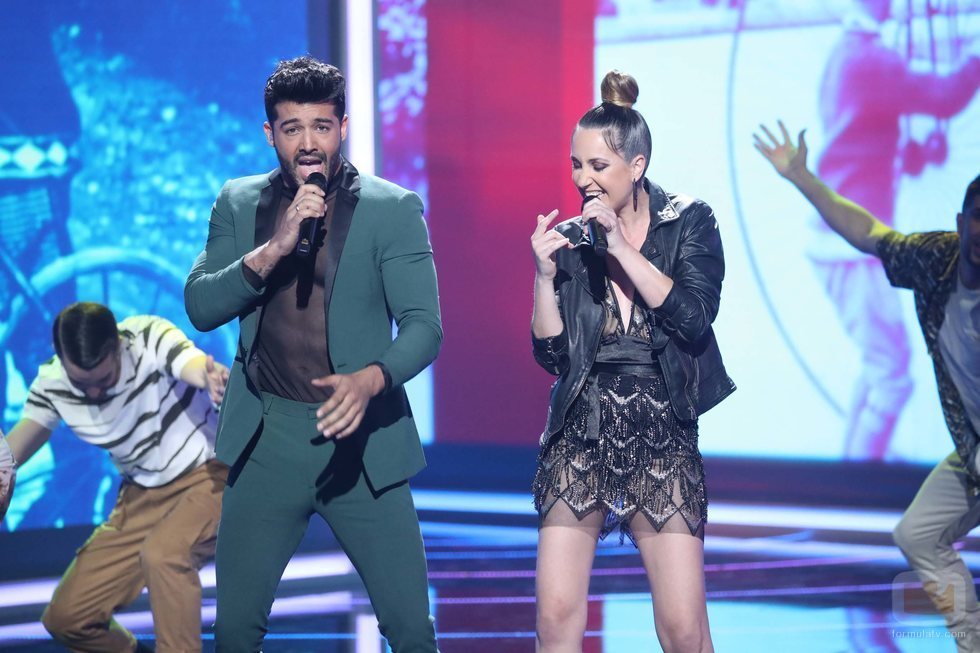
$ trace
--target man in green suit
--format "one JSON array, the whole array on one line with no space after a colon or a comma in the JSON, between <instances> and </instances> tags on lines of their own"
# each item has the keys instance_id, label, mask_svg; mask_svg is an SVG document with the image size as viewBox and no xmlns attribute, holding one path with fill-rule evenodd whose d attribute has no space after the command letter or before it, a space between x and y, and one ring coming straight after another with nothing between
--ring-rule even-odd
<instances>
[{"instance_id":1,"label":"man in green suit","mask_svg":"<svg viewBox=\"0 0 980 653\"><path fill-rule=\"evenodd\" d=\"M421 534L407 480L424 466L424 457L403 384L435 360L442 338L436 275L419 197L377 177L361 174L339 154L349 124L345 111L345 80L338 69L309 57L281 62L265 84L266 140L275 148L280 165L273 173L227 181L213 206L207 244L190 272L185 288L185 307L194 326L207 331L238 317L241 335L219 420L216 453L231 469L223 500L216 555L218 600L215 632L217 651L260 651L277 585L314 512L326 520L363 580L384 635L395 652L437 651L427 592L427 573ZM303 256L297 245L311 220L315 220L309 253ZM305 181L315 172L325 176L323 188ZM392 340L391 319L399 329Z\"/></svg>"}]
</instances>

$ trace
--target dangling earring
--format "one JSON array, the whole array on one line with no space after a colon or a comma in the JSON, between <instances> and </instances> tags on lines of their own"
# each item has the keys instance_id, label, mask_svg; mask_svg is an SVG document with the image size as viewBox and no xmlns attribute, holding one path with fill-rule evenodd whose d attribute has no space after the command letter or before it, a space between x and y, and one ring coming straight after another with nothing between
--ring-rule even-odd
<instances>
[{"instance_id":1,"label":"dangling earring","mask_svg":"<svg viewBox=\"0 0 980 653\"><path fill-rule=\"evenodd\" d=\"M633 207L634 211L637 211L638 207L638 192L640 183L639 179L633 181L633 193L632 191Z\"/></svg>"}]
</instances>

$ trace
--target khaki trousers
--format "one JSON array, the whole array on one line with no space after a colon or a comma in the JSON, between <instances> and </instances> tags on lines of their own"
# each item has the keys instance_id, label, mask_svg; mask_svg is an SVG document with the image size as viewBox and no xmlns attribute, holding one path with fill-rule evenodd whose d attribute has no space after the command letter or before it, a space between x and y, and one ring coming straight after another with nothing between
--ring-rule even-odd
<instances>
[{"instance_id":1,"label":"khaki trousers","mask_svg":"<svg viewBox=\"0 0 980 653\"><path fill-rule=\"evenodd\" d=\"M948 628L954 634L958 652L975 653L980 650L980 608L972 575L953 545L980 523L980 497L975 495L967 472L958 454L954 451L934 468L923 484L893 533L895 541L921 579L925 590L944 617Z\"/></svg>"},{"instance_id":2,"label":"khaki trousers","mask_svg":"<svg viewBox=\"0 0 980 653\"><path fill-rule=\"evenodd\" d=\"M212 460L162 487L147 488L123 482L115 506L107 521L98 527L79 551L62 578L42 617L44 626L58 642L73 651L106 653L134 651L136 644L135 636L113 619L113 611L136 600L144 587L148 588L158 652L201 652L201 591L199 569L214 552L222 496L228 471L222 463Z\"/></svg>"}]
</instances>

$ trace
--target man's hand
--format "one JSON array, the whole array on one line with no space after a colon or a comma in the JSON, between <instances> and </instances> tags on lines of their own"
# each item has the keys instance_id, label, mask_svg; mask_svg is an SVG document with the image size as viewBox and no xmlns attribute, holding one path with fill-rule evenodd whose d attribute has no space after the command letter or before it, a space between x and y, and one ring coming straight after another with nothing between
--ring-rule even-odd
<instances>
[{"instance_id":1,"label":"man's hand","mask_svg":"<svg viewBox=\"0 0 980 653\"><path fill-rule=\"evenodd\" d=\"M352 374L335 374L312 380L313 386L333 389L332 396L317 411L318 422L317 429L326 437L344 438L354 433L361 423L370 400L384 389L384 377L380 368L376 365L369 366Z\"/></svg>"},{"instance_id":2,"label":"man's hand","mask_svg":"<svg viewBox=\"0 0 980 653\"><path fill-rule=\"evenodd\" d=\"M325 211L325 193L314 184L303 184L299 188L294 199L285 212L283 219L271 239L245 255L242 263L264 280L267 280L281 260L293 253L299 238L300 226L304 220L323 216Z\"/></svg>"},{"instance_id":3,"label":"man's hand","mask_svg":"<svg viewBox=\"0 0 980 653\"><path fill-rule=\"evenodd\" d=\"M221 363L215 361L212 355L208 355L205 364L205 378L207 390L212 402L219 407L222 402L229 376L229 369Z\"/></svg>"},{"instance_id":4,"label":"man's hand","mask_svg":"<svg viewBox=\"0 0 980 653\"><path fill-rule=\"evenodd\" d=\"M768 138L768 142L757 134L753 133L754 146L772 165L780 175L790 180L794 177L806 171L806 161L808 149L804 139L805 130L800 131L798 137L798 144L794 146L787 129L780 119L778 125L782 135L781 141L764 125L759 125Z\"/></svg>"},{"instance_id":5,"label":"man's hand","mask_svg":"<svg viewBox=\"0 0 980 653\"><path fill-rule=\"evenodd\" d=\"M303 184L298 189L295 197L290 205L286 210L284 217L276 232L268 243L280 257L285 257L292 253L299 239L300 224L307 219L323 217L325 210L325 192L314 184Z\"/></svg>"}]
</instances>

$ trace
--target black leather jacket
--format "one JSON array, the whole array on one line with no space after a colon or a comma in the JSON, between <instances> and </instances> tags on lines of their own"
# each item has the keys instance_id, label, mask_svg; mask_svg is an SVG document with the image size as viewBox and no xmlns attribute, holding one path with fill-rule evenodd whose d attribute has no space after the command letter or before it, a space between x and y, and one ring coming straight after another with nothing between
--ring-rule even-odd
<instances>
[{"instance_id":1,"label":"black leather jacket","mask_svg":"<svg viewBox=\"0 0 980 653\"><path fill-rule=\"evenodd\" d=\"M718 312L724 269L723 249L717 223L711 208L702 201L680 194L668 194L656 184L643 180L650 197L651 223L641 253L675 283L660 307L644 310L651 329L666 334L666 343L657 356L664 374L672 408L679 419L691 422L736 390L725 369L711 325ZM602 303L606 291L604 263L588 246L573 250L561 249L557 256L558 271L554 282L565 330L557 336L541 339L532 336L533 352L536 360L543 368L559 377L552 387L547 426L542 436L542 443L562 429L567 411L582 389L596 356L605 319Z\"/></svg>"}]
</instances>

